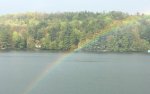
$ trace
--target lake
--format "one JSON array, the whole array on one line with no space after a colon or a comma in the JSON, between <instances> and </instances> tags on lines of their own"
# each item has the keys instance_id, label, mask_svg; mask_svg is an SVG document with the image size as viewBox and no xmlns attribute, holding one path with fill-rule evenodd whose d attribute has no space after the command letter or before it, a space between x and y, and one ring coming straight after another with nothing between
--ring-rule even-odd
<instances>
[{"instance_id":1,"label":"lake","mask_svg":"<svg viewBox=\"0 0 150 94\"><path fill-rule=\"evenodd\" d=\"M1 52L0 55L0 94L150 94L150 54L144 53L100 53L76 53L68 54L52 52L39 52L17 51L11 51L9 52Z\"/></svg>"}]
</instances>

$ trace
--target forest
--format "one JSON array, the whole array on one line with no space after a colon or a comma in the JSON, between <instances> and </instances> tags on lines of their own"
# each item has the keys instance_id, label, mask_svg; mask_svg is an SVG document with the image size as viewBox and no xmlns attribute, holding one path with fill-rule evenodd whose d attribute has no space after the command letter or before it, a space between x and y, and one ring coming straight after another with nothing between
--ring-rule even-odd
<instances>
[{"instance_id":1,"label":"forest","mask_svg":"<svg viewBox=\"0 0 150 94\"><path fill-rule=\"evenodd\" d=\"M138 13L133 15L126 13L118 11L102 12L93 12L84 11L80 12L46 13L31 12L14 14L8 14L0 16L0 49L3 50L11 49L14 50L19 49L17 50L30 49L50 50L69 51L76 50L96 52L102 52L106 51L113 52L119 52L142 51L147 51L150 47L150 15L147 15Z\"/></svg>"}]
</instances>

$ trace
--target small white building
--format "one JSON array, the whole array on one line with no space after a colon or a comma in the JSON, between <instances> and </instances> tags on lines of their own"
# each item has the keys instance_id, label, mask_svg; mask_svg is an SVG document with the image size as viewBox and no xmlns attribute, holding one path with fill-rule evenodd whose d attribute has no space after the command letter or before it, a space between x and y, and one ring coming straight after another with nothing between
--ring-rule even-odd
<instances>
[{"instance_id":1,"label":"small white building","mask_svg":"<svg viewBox=\"0 0 150 94\"><path fill-rule=\"evenodd\" d=\"M148 50L148 53L150 53L150 50Z\"/></svg>"},{"instance_id":2,"label":"small white building","mask_svg":"<svg viewBox=\"0 0 150 94\"><path fill-rule=\"evenodd\" d=\"M41 48L41 45L39 44L35 44L35 47L39 49Z\"/></svg>"},{"instance_id":3,"label":"small white building","mask_svg":"<svg viewBox=\"0 0 150 94\"><path fill-rule=\"evenodd\" d=\"M38 40L36 40L35 44L35 48L40 49L42 47L40 41Z\"/></svg>"}]
</instances>

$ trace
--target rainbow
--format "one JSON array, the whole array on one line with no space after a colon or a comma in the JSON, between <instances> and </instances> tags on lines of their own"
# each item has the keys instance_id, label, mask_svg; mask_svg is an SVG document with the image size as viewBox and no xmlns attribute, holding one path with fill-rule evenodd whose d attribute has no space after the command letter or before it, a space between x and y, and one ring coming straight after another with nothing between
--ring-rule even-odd
<instances>
[{"instance_id":1,"label":"rainbow","mask_svg":"<svg viewBox=\"0 0 150 94\"><path fill-rule=\"evenodd\" d=\"M44 70L40 73L41 74L36 77L34 78L36 79L33 79L26 89L24 91L22 94L28 94L35 88L36 88L37 85L38 87L38 83L42 81L51 71L52 73L53 68L54 69L59 65L60 65L65 58L69 57L70 54L67 52L62 54L61 54L57 60L52 63L48 64L46 68L44 68Z\"/></svg>"},{"instance_id":2,"label":"rainbow","mask_svg":"<svg viewBox=\"0 0 150 94\"><path fill-rule=\"evenodd\" d=\"M141 18L137 16L138 17L132 16L134 17L129 17L121 21L117 20L119 21L115 21L110 24L111 25L106 26L103 30L99 31L98 30L95 34L91 35L92 34L88 35L88 38L82 40L81 43L80 42L78 48L71 52L64 53L60 56L59 57L57 60L52 63L51 63L40 73L41 74L34 78L32 82L30 82L30 83L27 87L23 92L22 94L28 94L37 87L40 82L45 78L46 78L47 75L55 69L58 65L62 64L63 61L70 56L76 51L78 51L82 49L84 47L90 44L98 38L112 31L114 30L112 29L115 29L125 25L132 24L134 24Z\"/></svg>"},{"instance_id":3,"label":"rainbow","mask_svg":"<svg viewBox=\"0 0 150 94\"><path fill-rule=\"evenodd\" d=\"M103 29L94 33L95 34L90 34L86 36L88 37L82 40L81 41L79 44L78 49L74 50L77 51L88 45L92 43L100 37L118 28L124 26L132 24L136 24L137 22L140 18L139 16L132 16L134 17L130 16L132 17L127 17L126 19L119 21L121 20L118 20L114 21Z\"/></svg>"}]
</instances>

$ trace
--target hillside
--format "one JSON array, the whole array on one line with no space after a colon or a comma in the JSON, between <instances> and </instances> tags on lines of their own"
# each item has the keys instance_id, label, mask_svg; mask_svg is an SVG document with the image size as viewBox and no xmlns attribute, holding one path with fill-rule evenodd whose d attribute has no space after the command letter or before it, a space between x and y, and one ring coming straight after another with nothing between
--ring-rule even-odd
<instances>
[{"instance_id":1,"label":"hillside","mask_svg":"<svg viewBox=\"0 0 150 94\"><path fill-rule=\"evenodd\" d=\"M141 16L140 14L134 15L130 15L126 13L115 11L110 11L112 12L105 13L105 12L101 13L83 12L76 12L54 13L49 14L45 13L33 13L15 14L1 15L0 18L0 49L33 49L56 50L61 50L65 51L72 50L95 51L95 52L108 51L118 52L129 51L145 51L149 49L150 49L150 16L142 14Z\"/></svg>"}]
</instances>

